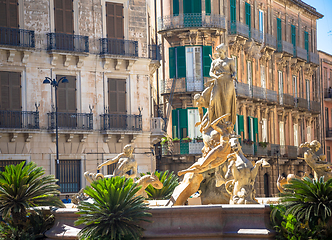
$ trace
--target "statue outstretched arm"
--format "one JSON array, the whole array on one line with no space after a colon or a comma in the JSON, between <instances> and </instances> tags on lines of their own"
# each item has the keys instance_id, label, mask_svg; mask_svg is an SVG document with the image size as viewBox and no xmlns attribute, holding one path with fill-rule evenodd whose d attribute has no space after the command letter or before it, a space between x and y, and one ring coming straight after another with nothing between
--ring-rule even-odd
<instances>
[{"instance_id":1,"label":"statue outstretched arm","mask_svg":"<svg viewBox=\"0 0 332 240\"><path fill-rule=\"evenodd\" d=\"M97 168L99 170L104 166L110 165L119 161L119 159L125 155L125 153L121 153L119 154L115 157L114 158L107 161L99 165Z\"/></svg>"}]
</instances>

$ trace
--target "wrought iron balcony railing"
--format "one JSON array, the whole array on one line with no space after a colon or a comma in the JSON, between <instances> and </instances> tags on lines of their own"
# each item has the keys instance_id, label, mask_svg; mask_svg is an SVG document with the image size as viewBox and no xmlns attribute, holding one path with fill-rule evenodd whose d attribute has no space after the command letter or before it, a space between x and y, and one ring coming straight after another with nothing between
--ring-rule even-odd
<instances>
[{"instance_id":1,"label":"wrought iron balcony railing","mask_svg":"<svg viewBox=\"0 0 332 240\"><path fill-rule=\"evenodd\" d=\"M297 98L296 103L297 101L297 107L303 109L308 109L308 100L303 98Z\"/></svg>"},{"instance_id":2,"label":"wrought iron balcony railing","mask_svg":"<svg viewBox=\"0 0 332 240\"><path fill-rule=\"evenodd\" d=\"M101 126L101 130L122 131L142 131L142 115L138 115L120 114L102 114L101 116L100 114Z\"/></svg>"},{"instance_id":3,"label":"wrought iron balcony railing","mask_svg":"<svg viewBox=\"0 0 332 240\"><path fill-rule=\"evenodd\" d=\"M152 118L151 119L151 130L152 134L164 132L166 129L165 122L163 118L159 117L154 117Z\"/></svg>"},{"instance_id":4,"label":"wrought iron balcony railing","mask_svg":"<svg viewBox=\"0 0 332 240\"><path fill-rule=\"evenodd\" d=\"M326 137L328 138L332 138L332 128L327 128L326 131Z\"/></svg>"},{"instance_id":5,"label":"wrought iron balcony railing","mask_svg":"<svg viewBox=\"0 0 332 240\"><path fill-rule=\"evenodd\" d=\"M47 49L50 51L64 51L73 52L88 53L89 51L89 41L88 36L75 35L71 34L59 33L47 33Z\"/></svg>"},{"instance_id":6,"label":"wrought iron balcony railing","mask_svg":"<svg viewBox=\"0 0 332 240\"><path fill-rule=\"evenodd\" d=\"M326 98L331 99L332 97L332 88L325 88L324 91L324 98Z\"/></svg>"},{"instance_id":7,"label":"wrought iron balcony railing","mask_svg":"<svg viewBox=\"0 0 332 240\"><path fill-rule=\"evenodd\" d=\"M253 98L260 100L265 100L266 98L266 89L264 88L259 87L255 86L252 87L253 91Z\"/></svg>"},{"instance_id":8,"label":"wrought iron balcony railing","mask_svg":"<svg viewBox=\"0 0 332 240\"><path fill-rule=\"evenodd\" d=\"M261 31L254 28L251 28L251 37L257 42L262 43L264 39L264 35L262 31L261 33Z\"/></svg>"},{"instance_id":9,"label":"wrought iron balcony railing","mask_svg":"<svg viewBox=\"0 0 332 240\"><path fill-rule=\"evenodd\" d=\"M4 45L17 47L30 48L34 48L35 46L35 36L34 31L21 29L12 28L0 27L0 45Z\"/></svg>"},{"instance_id":10,"label":"wrought iron balcony railing","mask_svg":"<svg viewBox=\"0 0 332 240\"><path fill-rule=\"evenodd\" d=\"M266 100L269 102L273 103L277 103L278 101L278 96L277 92L269 89L266 89Z\"/></svg>"},{"instance_id":11,"label":"wrought iron balcony railing","mask_svg":"<svg viewBox=\"0 0 332 240\"><path fill-rule=\"evenodd\" d=\"M307 50L302 48L298 46L296 48L296 54L297 58L299 58L303 60L307 60L307 55L308 57L307 52Z\"/></svg>"},{"instance_id":12,"label":"wrought iron balcony railing","mask_svg":"<svg viewBox=\"0 0 332 240\"><path fill-rule=\"evenodd\" d=\"M290 43L286 41L285 41L282 40L277 42L277 52L283 52L287 53L291 55L294 55L294 46Z\"/></svg>"},{"instance_id":13,"label":"wrought iron balcony railing","mask_svg":"<svg viewBox=\"0 0 332 240\"><path fill-rule=\"evenodd\" d=\"M184 78L180 78L176 79L176 84L174 90L175 93L192 92L203 91L204 87L204 83L210 78L194 77L188 77ZM173 78L171 79L167 79L162 81L161 84L161 93L170 93L174 79Z\"/></svg>"},{"instance_id":14,"label":"wrought iron balcony railing","mask_svg":"<svg viewBox=\"0 0 332 240\"><path fill-rule=\"evenodd\" d=\"M283 94L283 104L284 106L293 107L295 106L295 101L293 96L289 94Z\"/></svg>"},{"instance_id":15,"label":"wrought iron balcony railing","mask_svg":"<svg viewBox=\"0 0 332 240\"><path fill-rule=\"evenodd\" d=\"M268 34L265 34L265 42L266 46L270 47L271 48L276 49L276 44L277 46L276 42L276 38L272 35Z\"/></svg>"},{"instance_id":16,"label":"wrought iron balcony railing","mask_svg":"<svg viewBox=\"0 0 332 240\"><path fill-rule=\"evenodd\" d=\"M317 53L309 52L309 62L311 63L315 63L313 64L319 65L319 55Z\"/></svg>"},{"instance_id":17,"label":"wrought iron balcony railing","mask_svg":"<svg viewBox=\"0 0 332 240\"><path fill-rule=\"evenodd\" d=\"M229 34L232 35L239 35L246 38L249 38L249 29L248 25L244 24L240 22L236 21L237 22L229 22Z\"/></svg>"},{"instance_id":18,"label":"wrought iron balcony railing","mask_svg":"<svg viewBox=\"0 0 332 240\"><path fill-rule=\"evenodd\" d=\"M158 61L161 60L160 45L150 45L148 46L149 48L149 57L150 59Z\"/></svg>"},{"instance_id":19,"label":"wrought iron balcony railing","mask_svg":"<svg viewBox=\"0 0 332 240\"><path fill-rule=\"evenodd\" d=\"M320 113L321 111L321 103L317 101L310 101L310 105L309 108L310 106L310 111L313 113Z\"/></svg>"},{"instance_id":20,"label":"wrought iron balcony railing","mask_svg":"<svg viewBox=\"0 0 332 240\"><path fill-rule=\"evenodd\" d=\"M240 97L250 98L252 96L252 92L251 94L249 87L249 84L244 83L240 82L236 83L235 89L236 91L236 95Z\"/></svg>"},{"instance_id":21,"label":"wrought iron balcony railing","mask_svg":"<svg viewBox=\"0 0 332 240\"><path fill-rule=\"evenodd\" d=\"M286 148L286 154L289 160L290 159L297 159L298 154L298 150L297 146L293 146L287 145Z\"/></svg>"},{"instance_id":22,"label":"wrought iron balcony railing","mask_svg":"<svg viewBox=\"0 0 332 240\"><path fill-rule=\"evenodd\" d=\"M32 112L34 111L16 111L0 110L0 128L4 128L25 129L39 129L39 113L38 111Z\"/></svg>"},{"instance_id":23,"label":"wrought iron balcony railing","mask_svg":"<svg viewBox=\"0 0 332 240\"><path fill-rule=\"evenodd\" d=\"M106 38L102 38L101 40L100 38L101 46L101 54L103 55L107 54L114 55L119 55L131 57L138 57L138 41L127 40L119 39Z\"/></svg>"},{"instance_id":24,"label":"wrought iron balcony railing","mask_svg":"<svg viewBox=\"0 0 332 240\"><path fill-rule=\"evenodd\" d=\"M224 16L210 14L212 15L207 15L199 13L189 13L185 14L182 14L174 16L169 16L159 17L158 22L158 31L164 31L177 29L188 28L210 28L225 29L225 20Z\"/></svg>"},{"instance_id":25,"label":"wrought iron balcony railing","mask_svg":"<svg viewBox=\"0 0 332 240\"><path fill-rule=\"evenodd\" d=\"M58 112L58 127L59 129L78 130L93 130L93 114L91 113L66 113ZM48 129L55 129L56 127L56 114L55 112L47 113L48 117Z\"/></svg>"}]
</instances>

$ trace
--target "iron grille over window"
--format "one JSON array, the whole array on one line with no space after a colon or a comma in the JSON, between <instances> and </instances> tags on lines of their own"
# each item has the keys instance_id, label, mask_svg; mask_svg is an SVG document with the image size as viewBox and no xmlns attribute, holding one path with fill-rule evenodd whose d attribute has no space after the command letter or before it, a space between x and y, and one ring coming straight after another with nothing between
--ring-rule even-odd
<instances>
[{"instance_id":1,"label":"iron grille over window","mask_svg":"<svg viewBox=\"0 0 332 240\"><path fill-rule=\"evenodd\" d=\"M5 167L9 165L15 165L15 166L24 161L25 160L1 160L0 163L0 171L4 171Z\"/></svg>"},{"instance_id":2,"label":"iron grille over window","mask_svg":"<svg viewBox=\"0 0 332 240\"><path fill-rule=\"evenodd\" d=\"M107 171L108 175L112 175L117 165L117 163L114 163L107 166Z\"/></svg>"},{"instance_id":3,"label":"iron grille over window","mask_svg":"<svg viewBox=\"0 0 332 240\"><path fill-rule=\"evenodd\" d=\"M80 181L81 183L81 171L80 160L60 160L59 163L59 180L58 184L60 185L60 189L61 193L74 193L78 192L81 188Z\"/></svg>"}]
</instances>

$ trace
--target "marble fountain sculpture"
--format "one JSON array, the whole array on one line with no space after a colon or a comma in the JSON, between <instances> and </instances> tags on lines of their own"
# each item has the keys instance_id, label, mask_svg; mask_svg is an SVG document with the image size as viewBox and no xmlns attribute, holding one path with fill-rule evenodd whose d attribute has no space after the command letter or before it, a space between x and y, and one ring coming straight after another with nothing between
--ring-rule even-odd
<instances>
[{"instance_id":1,"label":"marble fountain sculpture","mask_svg":"<svg viewBox=\"0 0 332 240\"><path fill-rule=\"evenodd\" d=\"M152 214L151 223L140 223L145 230L143 234L143 239L260 239L274 239L274 231L270 229L269 223L270 205L256 204L255 196L254 183L259 167L269 167L268 162L264 159L258 160L254 166L243 154L237 136L233 130L236 119L236 95L233 81L236 81L235 63L233 59L226 57L226 46L222 44L216 47L217 58L212 61L210 72L212 79L203 92L194 96L194 105L198 108L200 115L200 122L196 124L200 128L203 138L204 146L202 150L202 157L190 167L179 172L178 175L184 175L182 182L178 185L166 206L149 208ZM47 239L77 239L77 234L82 226L74 226L73 222L77 219L76 209L59 209L54 212L56 221L55 226L46 233ZM137 164L132 156L133 148L125 146L123 153L97 167L100 167L117 162L116 168L113 175L124 175L128 177L135 177L137 172ZM198 189L202 190L202 205L190 206L183 206L191 195L196 193ZM85 176L88 181L93 181L100 178L107 177L99 173L92 173L86 172ZM209 109L203 116L203 107ZM131 174L126 174L130 170Z\"/></svg>"}]
</instances>

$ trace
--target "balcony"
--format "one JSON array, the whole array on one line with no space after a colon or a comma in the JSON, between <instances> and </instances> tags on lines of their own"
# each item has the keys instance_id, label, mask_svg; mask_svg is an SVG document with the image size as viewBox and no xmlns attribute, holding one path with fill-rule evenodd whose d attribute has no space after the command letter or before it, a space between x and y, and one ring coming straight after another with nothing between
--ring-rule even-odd
<instances>
[{"instance_id":1,"label":"balcony","mask_svg":"<svg viewBox=\"0 0 332 240\"><path fill-rule=\"evenodd\" d=\"M308 100L303 98L297 98L297 107L301 109L308 110Z\"/></svg>"},{"instance_id":2,"label":"balcony","mask_svg":"<svg viewBox=\"0 0 332 240\"><path fill-rule=\"evenodd\" d=\"M68 130L93 130L93 114L91 113L64 113L58 112L58 127L59 129ZM56 113L52 112L47 114L48 116L48 129L52 130L56 128Z\"/></svg>"},{"instance_id":3,"label":"balcony","mask_svg":"<svg viewBox=\"0 0 332 240\"><path fill-rule=\"evenodd\" d=\"M229 35L237 35L241 36L245 38L249 38L249 29L248 25L244 24L240 22L236 21L237 22L229 22Z\"/></svg>"},{"instance_id":4,"label":"balcony","mask_svg":"<svg viewBox=\"0 0 332 240\"><path fill-rule=\"evenodd\" d=\"M100 54L103 55L109 54L110 55L118 55L130 57L138 57L138 41L126 40L120 39L102 38L101 40L100 38L101 46L101 50Z\"/></svg>"},{"instance_id":5,"label":"balcony","mask_svg":"<svg viewBox=\"0 0 332 240\"><path fill-rule=\"evenodd\" d=\"M251 28L251 36L256 42L261 43L264 41L264 36L263 32L260 31L254 28Z\"/></svg>"},{"instance_id":6,"label":"balcony","mask_svg":"<svg viewBox=\"0 0 332 240\"><path fill-rule=\"evenodd\" d=\"M306 61L307 59L308 54L307 56L307 50L302 48L298 46L296 48L296 57L300 59Z\"/></svg>"},{"instance_id":7,"label":"balcony","mask_svg":"<svg viewBox=\"0 0 332 240\"><path fill-rule=\"evenodd\" d=\"M286 148L286 154L289 160L290 159L297 159L298 154L298 150L297 146L291 146L287 145Z\"/></svg>"},{"instance_id":8,"label":"balcony","mask_svg":"<svg viewBox=\"0 0 332 240\"><path fill-rule=\"evenodd\" d=\"M225 29L225 20L224 16L218 15L207 15L199 13L189 13L185 14L181 14L176 16L169 16L159 17L158 22L158 32L188 28L208 28L221 29Z\"/></svg>"},{"instance_id":9,"label":"balcony","mask_svg":"<svg viewBox=\"0 0 332 240\"><path fill-rule=\"evenodd\" d=\"M160 117L155 117L151 118L151 134L154 135L159 135L163 136L165 133L166 128L164 119Z\"/></svg>"},{"instance_id":10,"label":"balcony","mask_svg":"<svg viewBox=\"0 0 332 240\"><path fill-rule=\"evenodd\" d=\"M311 112L316 114L320 114L321 110L321 103L317 101L310 101L310 110Z\"/></svg>"},{"instance_id":11,"label":"balcony","mask_svg":"<svg viewBox=\"0 0 332 240\"><path fill-rule=\"evenodd\" d=\"M241 143L243 153L246 155L249 155L254 156L255 154L255 144L253 142L249 143L245 143L243 140Z\"/></svg>"},{"instance_id":12,"label":"balcony","mask_svg":"<svg viewBox=\"0 0 332 240\"><path fill-rule=\"evenodd\" d=\"M167 143L162 146L162 154L163 156L172 155L189 155L187 154L194 155L201 155L202 153L201 151L204 146L204 143L202 142L188 142L180 141L178 142L171 142Z\"/></svg>"},{"instance_id":13,"label":"balcony","mask_svg":"<svg viewBox=\"0 0 332 240\"><path fill-rule=\"evenodd\" d=\"M196 92L203 91L204 87L204 82L206 82L208 78L202 78L200 77L196 78L192 78L186 77L188 78L180 78L176 79L176 84L174 90L175 93L194 92ZM164 94L169 94L171 91L172 86L173 82L175 79L171 78L173 79L167 79L161 82L162 86L161 87L161 93Z\"/></svg>"},{"instance_id":14,"label":"balcony","mask_svg":"<svg viewBox=\"0 0 332 240\"><path fill-rule=\"evenodd\" d=\"M251 93L249 89L249 84L244 83L240 82L236 83L236 89L235 87L237 97L250 98L252 94Z\"/></svg>"},{"instance_id":15,"label":"balcony","mask_svg":"<svg viewBox=\"0 0 332 240\"><path fill-rule=\"evenodd\" d=\"M332 140L332 128L328 128L327 130L326 128L326 138L331 138L327 140Z\"/></svg>"},{"instance_id":16,"label":"balcony","mask_svg":"<svg viewBox=\"0 0 332 240\"><path fill-rule=\"evenodd\" d=\"M16 47L27 48L34 48L35 46L35 36L34 31L21 29L12 28L0 27L0 45Z\"/></svg>"},{"instance_id":17,"label":"balcony","mask_svg":"<svg viewBox=\"0 0 332 240\"><path fill-rule=\"evenodd\" d=\"M0 128L11 129L39 129L39 113L38 111L32 112L34 111L14 111L0 110Z\"/></svg>"},{"instance_id":18,"label":"balcony","mask_svg":"<svg viewBox=\"0 0 332 240\"><path fill-rule=\"evenodd\" d=\"M325 88L324 91L324 99L328 101L331 101L332 99L332 88Z\"/></svg>"},{"instance_id":19,"label":"balcony","mask_svg":"<svg viewBox=\"0 0 332 240\"><path fill-rule=\"evenodd\" d=\"M57 33L48 33L47 36L47 50L52 51L62 51L69 52L88 53L89 51L89 41L88 36L75 35L71 34Z\"/></svg>"},{"instance_id":20,"label":"balcony","mask_svg":"<svg viewBox=\"0 0 332 240\"><path fill-rule=\"evenodd\" d=\"M309 52L309 62L314 64L319 65L319 55L317 53Z\"/></svg>"},{"instance_id":21,"label":"balcony","mask_svg":"<svg viewBox=\"0 0 332 240\"><path fill-rule=\"evenodd\" d=\"M268 102L275 104L278 102L278 97L277 92L269 89L266 89L266 98Z\"/></svg>"},{"instance_id":22,"label":"balcony","mask_svg":"<svg viewBox=\"0 0 332 240\"><path fill-rule=\"evenodd\" d=\"M293 108L295 105L294 97L292 95L288 94L283 94L283 101L282 105L286 106L284 107L289 107Z\"/></svg>"},{"instance_id":23,"label":"balcony","mask_svg":"<svg viewBox=\"0 0 332 240\"><path fill-rule=\"evenodd\" d=\"M266 46L273 49L274 51L276 48L276 39L273 35L267 34L265 34L265 42Z\"/></svg>"},{"instance_id":24,"label":"balcony","mask_svg":"<svg viewBox=\"0 0 332 240\"><path fill-rule=\"evenodd\" d=\"M106 130L117 131L142 131L142 115L138 115L118 114L103 114L101 115L100 116L101 126L101 130L108 131Z\"/></svg>"},{"instance_id":25,"label":"balcony","mask_svg":"<svg viewBox=\"0 0 332 240\"><path fill-rule=\"evenodd\" d=\"M255 86L251 87L253 88L253 98L257 99L258 100L265 100L266 98L266 89L264 88L259 87Z\"/></svg>"},{"instance_id":26,"label":"balcony","mask_svg":"<svg viewBox=\"0 0 332 240\"><path fill-rule=\"evenodd\" d=\"M261 157L266 156L268 155L268 151L269 147L268 145L266 146L264 146L259 143L255 143L255 154L256 156L260 156Z\"/></svg>"},{"instance_id":27,"label":"balcony","mask_svg":"<svg viewBox=\"0 0 332 240\"><path fill-rule=\"evenodd\" d=\"M156 61L160 61L161 59L160 49L160 45L150 45L148 46L149 54L149 58L152 60Z\"/></svg>"},{"instance_id":28,"label":"balcony","mask_svg":"<svg viewBox=\"0 0 332 240\"><path fill-rule=\"evenodd\" d=\"M293 56L294 54L294 46L290 43L286 41L285 41L282 40L277 42L277 52L286 53Z\"/></svg>"}]
</instances>

